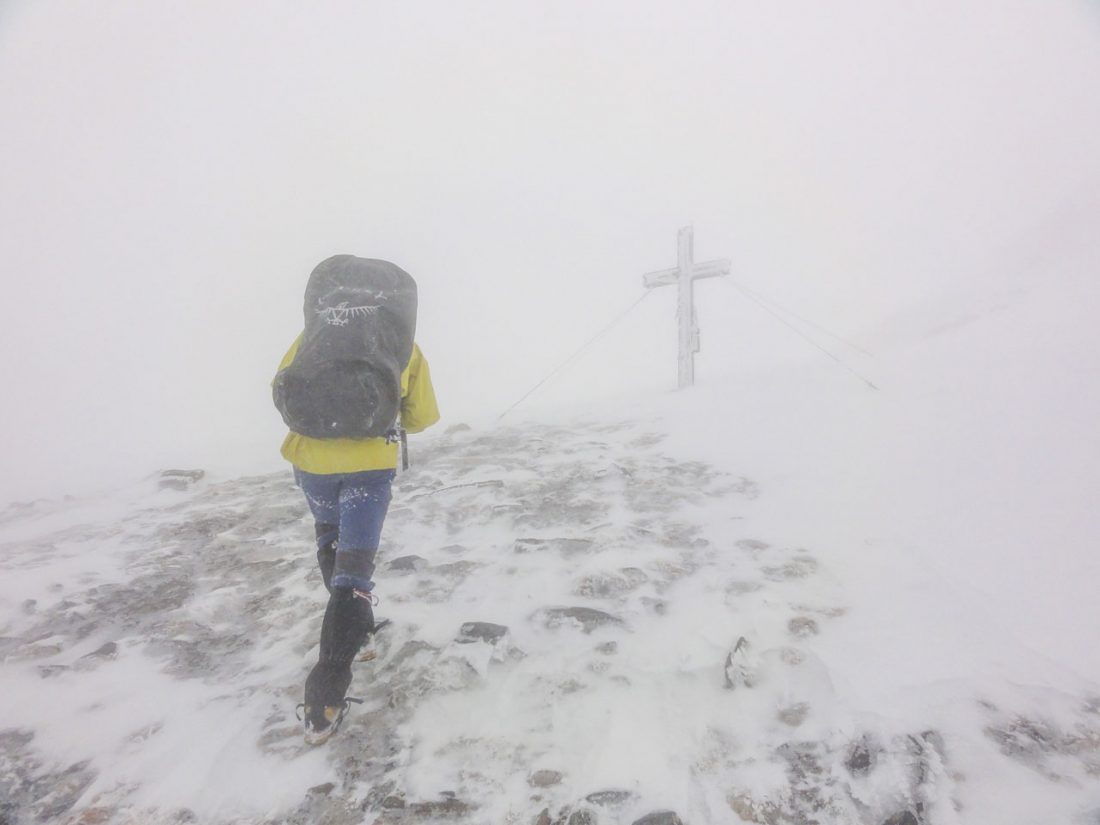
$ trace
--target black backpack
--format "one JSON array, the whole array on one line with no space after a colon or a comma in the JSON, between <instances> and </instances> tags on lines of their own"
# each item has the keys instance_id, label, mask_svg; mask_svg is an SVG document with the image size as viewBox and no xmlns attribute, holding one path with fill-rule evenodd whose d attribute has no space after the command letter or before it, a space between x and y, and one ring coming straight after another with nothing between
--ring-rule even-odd
<instances>
[{"instance_id":1,"label":"black backpack","mask_svg":"<svg viewBox=\"0 0 1100 825\"><path fill-rule=\"evenodd\" d=\"M401 375L411 357L416 323L417 289L413 278L391 262L339 254L320 263L311 274L305 294L305 328L293 363L278 372L273 383L273 401L291 431L315 438L368 438L388 435L397 420L401 401Z\"/></svg>"}]
</instances>

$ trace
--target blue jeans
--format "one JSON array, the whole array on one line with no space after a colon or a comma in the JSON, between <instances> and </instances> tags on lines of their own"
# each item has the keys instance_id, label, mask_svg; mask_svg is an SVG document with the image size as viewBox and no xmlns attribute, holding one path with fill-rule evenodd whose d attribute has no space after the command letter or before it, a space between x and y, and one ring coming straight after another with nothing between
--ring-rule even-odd
<instances>
[{"instance_id":1,"label":"blue jeans","mask_svg":"<svg viewBox=\"0 0 1100 825\"><path fill-rule=\"evenodd\" d=\"M295 481L303 492L316 523L317 542L320 552L335 546L335 562L331 575L331 588L350 587L370 592L374 586L372 579L382 527L392 495L391 485L397 471L388 469L336 474L313 474L294 468Z\"/></svg>"}]
</instances>

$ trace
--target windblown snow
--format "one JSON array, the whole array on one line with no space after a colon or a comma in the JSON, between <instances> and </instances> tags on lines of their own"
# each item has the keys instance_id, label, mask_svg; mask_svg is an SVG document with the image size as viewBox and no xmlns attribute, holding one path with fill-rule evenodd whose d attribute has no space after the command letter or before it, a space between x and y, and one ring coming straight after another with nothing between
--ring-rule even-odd
<instances>
[{"instance_id":1,"label":"windblown snow","mask_svg":"<svg viewBox=\"0 0 1100 825\"><path fill-rule=\"evenodd\" d=\"M420 443L413 470L400 478L380 557L380 615L393 621L375 638L375 659L358 663L351 694L362 699L337 737L321 748L306 747L293 713L316 643L325 596L311 553L311 520L288 472L223 481L173 474L101 500L11 507L3 515L4 701L0 714L0 788L5 822L468 823L947 823L1068 822L1096 808L1100 783L1100 693L1059 669L1030 684L1003 677L998 661L984 658L954 680L936 671L938 657L982 650L997 633L926 580L886 595L927 623L925 638L908 636L906 620L883 647L831 559L852 560L843 548L792 541L767 482L672 448L667 417L622 422L595 417L559 425L528 423L480 431L461 426ZM872 625L884 614L869 600Z\"/></svg>"},{"instance_id":2,"label":"windblown snow","mask_svg":"<svg viewBox=\"0 0 1100 825\"><path fill-rule=\"evenodd\" d=\"M357 663L351 695L364 700L325 747L308 748L293 712L316 648L325 597L313 556L312 522L288 471L231 479L177 470L98 498L13 504L0 514L0 627L4 700L0 707L0 821L7 823L497 823L605 825L743 822L765 825L995 825L1100 822L1100 668L1089 623L1096 578L1093 434L1097 409L1090 278L995 297L894 323L882 357L845 355L884 389L875 391L821 359L725 377L684 393L593 407L583 415L549 415L481 428L458 424L413 442L413 469L399 477L379 556L377 616L392 621L374 640L374 659ZM1070 362L1081 381L1067 383L1055 365Z\"/></svg>"}]
</instances>

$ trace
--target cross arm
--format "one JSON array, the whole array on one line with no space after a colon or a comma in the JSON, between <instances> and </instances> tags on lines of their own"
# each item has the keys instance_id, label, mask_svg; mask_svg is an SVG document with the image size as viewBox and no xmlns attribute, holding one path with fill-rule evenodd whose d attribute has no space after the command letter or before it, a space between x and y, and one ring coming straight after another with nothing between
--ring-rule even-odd
<instances>
[{"instance_id":1,"label":"cross arm","mask_svg":"<svg viewBox=\"0 0 1100 825\"><path fill-rule=\"evenodd\" d=\"M692 265L687 274L693 280L723 276L730 273L730 262L727 258ZM642 277L645 288L652 288L660 286L675 284L679 281L681 271L679 267L647 273Z\"/></svg>"}]
</instances>

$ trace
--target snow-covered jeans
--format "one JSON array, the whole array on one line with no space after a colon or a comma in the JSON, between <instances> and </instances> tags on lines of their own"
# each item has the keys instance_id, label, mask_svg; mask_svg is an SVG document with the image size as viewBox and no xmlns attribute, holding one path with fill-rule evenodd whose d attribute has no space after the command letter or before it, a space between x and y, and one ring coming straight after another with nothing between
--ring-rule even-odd
<instances>
[{"instance_id":1,"label":"snow-covered jeans","mask_svg":"<svg viewBox=\"0 0 1100 825\"><path fill-rule=\"evenodd\" d=\"M392 496L392 484L396 470L378 470L333 474L313 474L294 468L295 480L303 492L316 523L318 555L326 585L330 590L336 588L353 588L363 591L373 591L372 577L383 524Z\"/></svg>"}]
</instances>

